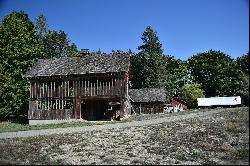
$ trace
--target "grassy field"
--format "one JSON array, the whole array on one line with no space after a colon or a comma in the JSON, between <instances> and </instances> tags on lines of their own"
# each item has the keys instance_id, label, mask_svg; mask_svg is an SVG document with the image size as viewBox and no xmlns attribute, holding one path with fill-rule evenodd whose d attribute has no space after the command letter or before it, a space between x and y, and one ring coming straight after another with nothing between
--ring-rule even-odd
<instances>
[{"instance_id":1,"label":"grassy field","mask_svg":"<svg viewBox=\"0 0 250 166\"><path fill-rule=\"evenodd\" d=\"M131 121L137 120L135 121L141 120L157 118L162 117L166 117L178 115L183 114L194 113L192 112L199 111L197 110L191 110L187 112L171 113L173 114L166 113L154 114L150 114L134 115L128 118L121 121L99 121L101 122L95 121L96 122L86 121L72 122L57 124L53 124L35 125L21 124L8 122L2 123L0 123L0 133L3 132L26 131L24 130L33 130L48 129L57 128L76 127L86 126L95 125L100 125L110 123L119 123ZM205 111L203 110L199 110L200 111Z\"/></svg>"},{"instance_id":2,"label":"grassy field","mask_svg":"<svg viewBox=\"0 0 250 166\"><path fill-rule=\"evenodd\" d=\"M236 165L249 165L249 108L239 108L241 109L228 110L215 114L202 117L173 122L147 126L116 129L101 131L94 131L75 134L55 135L24 138L6 139L0 139L0 164L50 164L54 165L59 164L142 164L186 164L227 165L231 164Z\"/></svg>"}]
</instances>

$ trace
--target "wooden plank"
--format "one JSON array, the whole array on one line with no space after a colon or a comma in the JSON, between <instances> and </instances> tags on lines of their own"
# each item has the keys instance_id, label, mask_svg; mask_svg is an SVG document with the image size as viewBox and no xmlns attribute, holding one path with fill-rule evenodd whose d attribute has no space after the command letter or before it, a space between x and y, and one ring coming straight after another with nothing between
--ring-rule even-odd
<instances>
[{"instance_id":1,"label":"wooden plank","mask_svg":"<svg viewBox=\"0 0 250 166\"><path fill-rule=\"evenodd\" d=\"M90 86L90 96L92 96L92 81L91 79Z\"/></svg>"},{"instance_id":2,"label":"wooden plank","mask_svg":"<svg viewBox=\"0 0 250 166\"><path fill-rule=\"evenodd\" d=\"M108 83L108 95L112 94L110 92L110 80Z\"/></svg>"},{"instance_id":3,"label":"wooden plank","mask_svg":"<svg viewBox=\"0 0 250 166\"><path fill-rule=\"evenodd\" d=\"M104 95L104 81L102 81L102 86L101 84L102 88L101 86L102 91L102 95Z\"/></svg>"},{"instance_id":4,"label":"wooden plank","mask_svg":"<svg viewBox=\"0 0 250 166\"><path fill-rule=\"evenodd\" d=\"M60 88L60 84L58 82L58 88L57 86L58 91L58 95L59 99L61 97L61 93L60 90L61 92Z\"/></svg>"},{"instance_id":5,"label":"wooden plank","mask_svg":"<svg viewBox=\"0 0 250 166\"><path fill-rule=\"evenodd\" d=\"M67 85L66 81L64 79L63 81L64 84L63 89L63 94L64 92L63 96L66 97L67 95L66 91Z\"/></svg>"},{"instance_id":6,"label":"wooden plank","mask_svg":"<svg viewBox=\"0 0 250 166\"><path fill-rule=\"evenodd\" d=\"M67 96L70 96L69 91L70 93L69 85L70 83L68 79L67 92Z\"/></svg>"},{"instance_id":7,"label":"wooden plank","mask_svg":"<svg viewBox=\"0 0 250 166\"><path fill-rule=\"evenodd\" d=\"M95 90L96 90L95 86L95 82L92 80L93 85L93 89L92 96L95 96Z\"/></svg>"},{"instance_id":8,"label":"wooden plank","mask_svg":"<svg viewBox=\"0 0 250 166\"><path fill-rule=\"evenodd\" d=\"M53 95L51 96L56 97L56 93L55 84L55 80L53 83L53 89L52 87L53 91L52 89Z\"/></svg>"},{"instance_id":9,"label":"wooden plank","mask_svg":"<svg viewBox=\"0 0 250 166\"><path fill-rule=\"evenodd\" d=\"M34 86L34 98L37 98L36 90L37 86L36 88L36 83L37 81L35 79Z\"/></svg>"},{"instance_id":10,"label":"wooden plank","mask_svg":"<svg viewBox=\"0 0 250 166\"><path fill-rule=\"evenodd\" d=\"M81 81L81 91L80 95L82 96L83 94L84 86L83 82L84 82L82 78Z\"/></svg>"},{"instance_id":11,"label":"wooden plank","mask_svg":"<svg viewBox=\"0 0 250 166\"><path fill-rule=\"evenodd\" d=\"M81 104L80 99L76 99L76 108L75 106L76 112L76 119L80 119L80 102Z\"/></svg>"},{"instance_id":12,"label":"wooden plank","mask_svg":"<svg viewBox=\"0 0 250 166\"><path fill-rule=\"evenodd\" d=\"M77 88L78 86L77 93L77 97L79 97L81 93L81 81L79 80L77 80Z\"/></svg>"},{"instance_id":13,"label":"wooden plank","mask_svg":"<svg viewBox=\"0 0 250 166\"><path fill-rule=\"evenodd\" d=\"M114 95L117 95L117 81L115 77L114 80Z\"/></svg>"},{"instance_id":14,"label":"wooden plank","mask_svg":"<svg viewBox=\"0 0 250 166\"><path fill-rule=\"evenodd\" d=\"M114 88L113 77L111 80L111 95L114 95ZM111 75L112 75L112 74L111 73Z\"/></svg>"},{"instance_id":15,"label":"wooden plank","mask_svg":"<svg viewBox=\"0 0 250 166\"><path fill-rule=\"evenodd\" d=\"M84 96L86 96L86 83L87 85L86 80L85 78L84 89L85 89L84 92Z\"/></svg>"},{"instance_id":16,"label":"wooden plank","mask_svg":"<svg viewBox=\"0 0 250 166\"><path fill-rule=\"evenodd\" d=\"M42 86L43 87L42 94L43 99L44 97L44 83L43 81Z\"/></svg>"},{"instance_id":17,"label":"wooden plank","mask_svg":"<svg viewBox=\"0 0 250 166\"><path fill-rule=\"evenodd\" d=\"M90 84L89 80L89 78L87 82L88 82L87 89L88 87L87 92L87 96L89 96L89 82Z\"/></svg>"},{"instance_id":18,"label":"wooden plank","mask_svg":"<svg viewBox=\"0 0 250 166\"><path fill-rule=\"evenodd\" d=\"M30 98L32 98L32 83L30 83Z\"/></svg>"},{"instance_id":19,"label":"wooden plank","mask_svg":"<svg viewBox=\"0 0 250 166\"><path fill-rule=\"evenodd\" d=\"M99 93L99 85L98 78L96 78L96 94L98 97Z\"/></svg>"}]
</instances>

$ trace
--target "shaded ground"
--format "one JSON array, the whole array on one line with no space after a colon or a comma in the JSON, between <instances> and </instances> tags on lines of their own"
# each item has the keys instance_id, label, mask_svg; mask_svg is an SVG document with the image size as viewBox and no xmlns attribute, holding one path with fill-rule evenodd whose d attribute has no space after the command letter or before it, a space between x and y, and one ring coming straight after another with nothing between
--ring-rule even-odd
<instances>
[{"instance_id":1,"label":"shaded ground","mask_svg":"<svg viewBox=\"0 0 250 166\"><path fill-rule=\"evenodd\" d=\"M121 129L113 129L102 131L93 131L75 134L71 134L44 136L24 138L6 139L0 139L0 164L212 164L240 164L249 165L249 108L240 109L228 110L219 113L206 116L178 121L147 126L123 128Z\"/></svg>"}]
</instances>

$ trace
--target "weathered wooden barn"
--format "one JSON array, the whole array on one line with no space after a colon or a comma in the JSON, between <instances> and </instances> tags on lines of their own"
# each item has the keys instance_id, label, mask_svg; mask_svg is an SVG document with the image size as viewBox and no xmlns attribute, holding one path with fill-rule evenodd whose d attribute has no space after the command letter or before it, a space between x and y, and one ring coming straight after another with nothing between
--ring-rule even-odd
<instances>
[{"instance_id":1,"label":"weathered wooden barn","mask_svg":"<svg viewBox=\"0 0 250 166\"><path fill-rule=\"evenodd\" d=\"M159 113L163 112L164 108L164 102L166 98L165 91L163 88L144 88L142 89L130 89L129 91L129 95L132 102L131 102L133 109L136 114L144 114L155 113Z\"/></svg>"},{"instance_id":2,"label":"weathered wooden barn","mask_svg":"<svg viewBox=\"0 0 250 166\"><path fill-rule=\"evenodd\" d=\"M125 54L97 55L88 54L83 57L66 57L50 59L39 59L37 63L26 73L26 75L30 82L30 94L28 118L32 123L39 120L59 120L80 119L95 120L109 118L118 113L122 117L131 114L129 107L128 90L128 75L130 68L130 55Z\"/></svg>"}]
</instances>

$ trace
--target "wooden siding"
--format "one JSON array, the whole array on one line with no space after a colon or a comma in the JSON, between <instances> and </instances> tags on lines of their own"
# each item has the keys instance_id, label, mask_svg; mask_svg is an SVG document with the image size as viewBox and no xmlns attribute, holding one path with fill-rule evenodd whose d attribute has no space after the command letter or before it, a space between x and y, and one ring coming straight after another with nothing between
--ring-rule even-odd
<instances>
[{"instance_id":1,"label":"wooden siding","mask_svg":"<svg viewBox=\"0 0 250 166\"><path fill-rule=\"evenodd\" d=\"M128 90L126 90L127 86L126 85L128 81L122 72L120 73L112 73L94 74L79 76L68 76L52 77L34 78L30 80L30 97L29 110L28 115L29 119L67 119L72 118L79 119L81 116L81 99L112 99L117 98L115 99L125 98ZM69 108L68 104L72 105Z\"/></svg>"},{"instance_id":2,"label":"wooden siding","mask_svg":"<svg viewBox=\"0 0 250 166\"><path fill-rule=\"evenodd\" d=\"M162 113L163 111L163 103L133 103L132 106L136 114L145 114L158 113Z\"/></svg>"},{"instance_id":3,"label":"wooden siding","mask_svg":"<svg viewBox=\"0 0 250 166\"><path fill-rule=\"evenodd\" d=\"M47 81L41 80L39 81L35 80L31 81L31 93L30 98L33 99L55 98L62 98L77 97L82 96L80 97L93 96L118 96L125 95L125 80L121 78L101 79L103 80L97 79L99 78L94 79L90 79L86 78L85 79L75 80L69 80L51 81Z\"/></svg>"},{"instance_id":4,"label":"wooden siding","mask_svg":"<svg viewBox=\"0 0 250 166\"><path fill-rule=\"evenodd\" d=\"M44 110L36 109L36 101L29 101L30 107L33 107L33 109L30 108L28 113L28 117L29 119L50 120L58 120L69 119L74 118L73 111L72 109L54 109Z\"/></svg>"}]
</instances>

